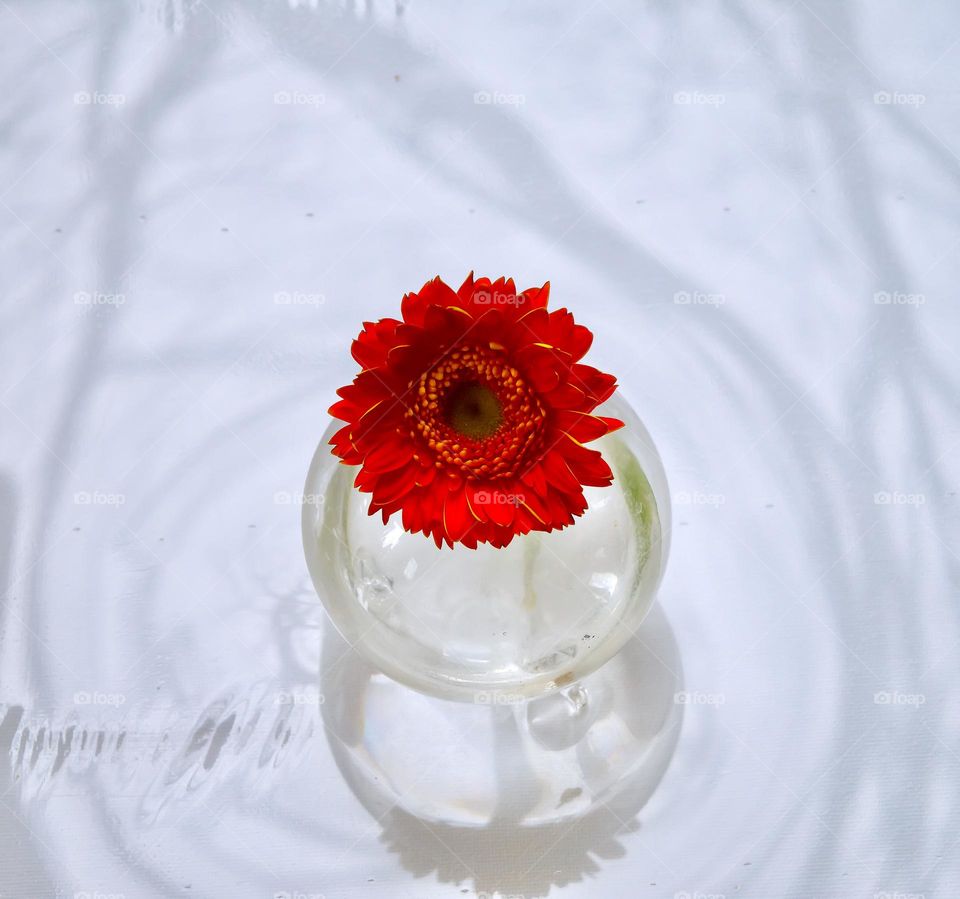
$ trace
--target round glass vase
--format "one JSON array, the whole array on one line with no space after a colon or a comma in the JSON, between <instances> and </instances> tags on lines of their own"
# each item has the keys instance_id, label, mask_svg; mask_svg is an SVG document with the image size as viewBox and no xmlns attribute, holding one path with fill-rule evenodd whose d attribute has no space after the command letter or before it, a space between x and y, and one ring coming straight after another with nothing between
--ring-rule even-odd
<instances>
[{"instance_id":1,"label":"round glass vase","mask_svg":"<svg viewBox=\"0 0 960 899\"><path fill-rule=\"evenodd\" d=\"M601 413L622 419L625 427L589 445L601 452L615 474L611 487L584 489L589 508L573 525L558 531L518 536L502 550L482 544L475 550L460 545L438 549L430 538L404 531L397 515L385 526L379 516L368 516L369 497L353 487L357 468L339 463L328 443L339 424L332 422L315 452L306 481L302 511L302 533L307 564L318 595L344 639L378 669L402 684L440 698L495 704L527 700L573 684L611 659L635 633L653 602L666 563L670 531L668 491L663 465L648 433L633 409L617 394L604 404Z\"/></svg>"}]
</instances>

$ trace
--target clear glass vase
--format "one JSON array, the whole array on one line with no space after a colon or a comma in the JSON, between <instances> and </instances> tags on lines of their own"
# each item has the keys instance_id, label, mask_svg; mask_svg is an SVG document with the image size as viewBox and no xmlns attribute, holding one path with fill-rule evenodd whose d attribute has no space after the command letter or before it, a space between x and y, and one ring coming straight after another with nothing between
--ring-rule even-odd
<instances>
[{"instance_id":1,"label":"clear glass vase","mask_svg":"<svg viewBox=\"0 0 960 899\"><path fill-rule=\"evenodd\" d=\"M652 605L667 558L670 531L668 490L661 460L641 420L623 398L615 394L599 413L622 418L626 427L590 445L603 453L615 476L612 487L585 489L589 508L575 524L563 530L517 537L507 548L437 548L431 539L404 531L397 516L385 526L379 516L368 516L369 497L352 487L356 468L340 464L330 451L329 440L338 424L331 423L314 455L306 481L302 522L305 556L317 593L344 639L378 669L404 685L440 698L495 704L527 700L572 685L611 659L634 634Z\"/></svg>"}]
</instances>

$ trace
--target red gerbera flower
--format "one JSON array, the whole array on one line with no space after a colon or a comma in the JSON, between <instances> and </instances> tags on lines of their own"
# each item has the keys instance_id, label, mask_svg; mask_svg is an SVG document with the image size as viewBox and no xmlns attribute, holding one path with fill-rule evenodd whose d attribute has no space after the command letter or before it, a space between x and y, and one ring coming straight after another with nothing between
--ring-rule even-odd
<instances>
[{"instance_id":1,"label":"red gerbera flower","mask_svg":"<svg viewBox=\"0 0 960 899\"><path fill-rule=\"evenodd\" d=\"M381 511L384 523L399 511L405 530L432 536L438 545L459 542L474 549L481 541L503 548L518 534L564 528L587 509L583 486L609 486L614 476L599 452L583 445L623 425L620 420L590 415L616 388L616 378L580 362L592 343L593 334L565 309L547 312L549 284L517 293L512 280L474 279L472 273L456 293L438 277L402 300L402 321L390 318L366 324L351 349L362 370L352 383L337 392L342 399L330 408L330 414L347 422L332 438L333 452L347 464L361 466L354 485L372 496L370 515Z\"/></svg>"}]
</instances>

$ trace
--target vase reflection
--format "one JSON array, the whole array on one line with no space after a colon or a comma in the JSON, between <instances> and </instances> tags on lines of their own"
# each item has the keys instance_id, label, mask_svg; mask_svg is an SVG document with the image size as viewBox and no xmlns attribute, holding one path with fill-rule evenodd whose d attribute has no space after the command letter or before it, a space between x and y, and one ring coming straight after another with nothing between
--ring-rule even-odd
<instances>
[{"instance_id":1,"label":"vase reflection","mask_svg":"<svg viewBox=\"0 0 960 899\"><path fill-rule=\"evenodd\" d=\"M544 896L552 886L576 881L598 869L601 860L623 853L618 837L641 827L637 816L660 782L676 745L683 711L675 696L682 690L680 657L669 622L657 604L620 653L603 668L563 690L538 699L509 703L502 696L478 697L475 703L454 702L421 694L385 677L348 647L332 627L326 631L321 692L327 699L322 712L332 752L349 786L382 828L382 842L416 875L434 872L443 883L471 881L475 891Z\"/></svg>"}]
</instances>

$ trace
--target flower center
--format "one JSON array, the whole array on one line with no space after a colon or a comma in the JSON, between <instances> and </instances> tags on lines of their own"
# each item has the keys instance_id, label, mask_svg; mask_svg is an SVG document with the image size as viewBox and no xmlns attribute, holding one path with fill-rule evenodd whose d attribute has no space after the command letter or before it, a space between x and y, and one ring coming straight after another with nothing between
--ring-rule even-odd
<instances>
[{"instance_id":1,"label":"flower center","mask_svg":"<svg viewBox=\"0 0 960 899\"><path fill-rule=\"evenodd\" d=\"M522 471L542 448L546 412L537 394L524 380L501 347L463 346L453 351L411 385L412 400L408 403L405 415L411 436L424 448L423 454L439 468L469 478L496 479L510 477Z\"/></svg>"},{"instance_id":2,"label":"flower center","mask_svg":"<svg viewBox=\"0 0 960 899\"><path fill-rule=\"evenodd\" d=\"M462 382L452 391L446 406L446 421L454 430L467 437L475 439L482 439L490 437L495 434L503 420L503 409L495 393L487 387L477 382Z\"/></svg>"}]
</instances>

